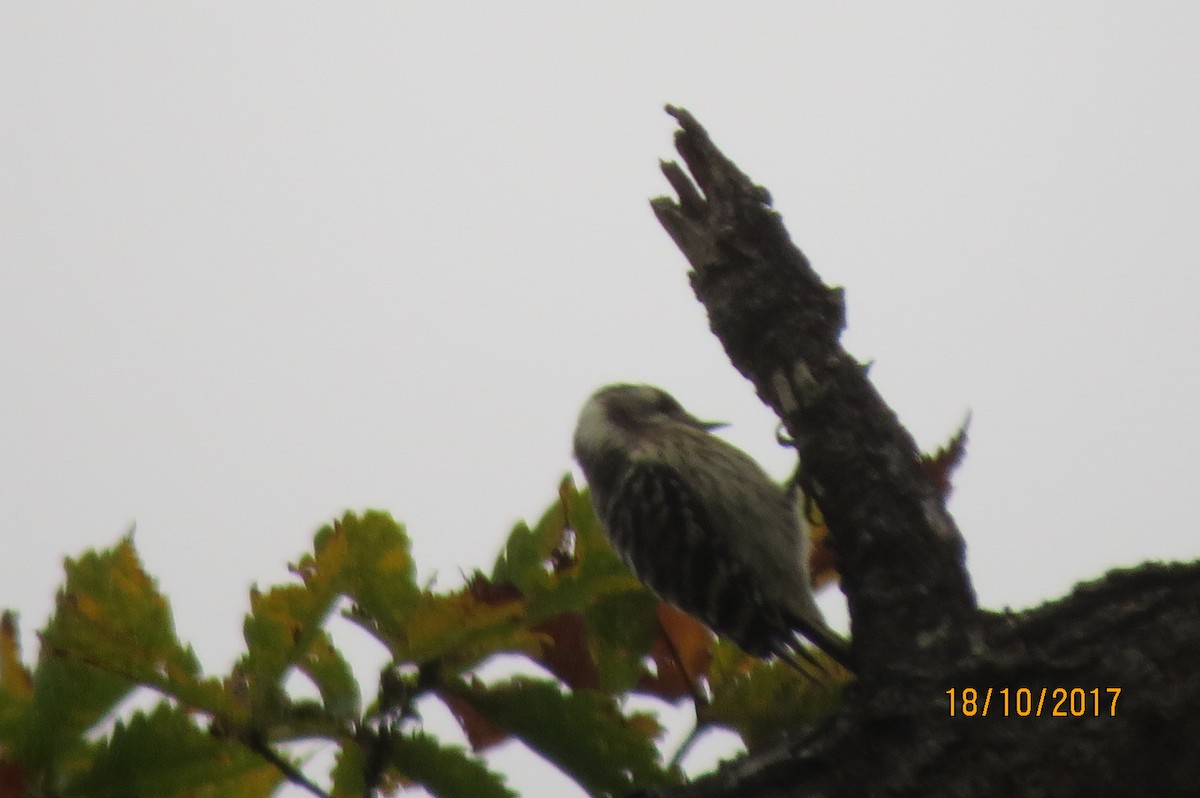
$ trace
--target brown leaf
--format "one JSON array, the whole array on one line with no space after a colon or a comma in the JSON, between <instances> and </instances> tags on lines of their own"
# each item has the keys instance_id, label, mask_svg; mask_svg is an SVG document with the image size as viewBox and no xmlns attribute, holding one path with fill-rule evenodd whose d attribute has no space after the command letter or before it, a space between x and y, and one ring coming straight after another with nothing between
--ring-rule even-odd
<instances>
[{"instance_id":1,"label":"brown leaf","mask_svg":"<svg viewBox=\"0 0 1200 798\"><path fill-rule=\"evenodd\" d=\"M932 454L922 455L922 464L928 476L943 499L947 499L952 491L951 475L964 459L970 421L971 417L969 412L958 430L947 444Z\"/></svg>"},{"instance_id":2,"label":"brown leaf","mask_svg":"<svg viewBox=\"0 0 1200 798\"><path fill-rule=\"evenodd\" d=\"M534 626L532 630L545 636L549 639L542 649L540 660L553 674L573 689L587 688L594 689L599 688L599 672L587 644L587 628L585 619L580 613L570 612L554 616Z\"/></svg>"},{"instance_id":3,"label":"brown leaf","mask_svg":"<svg viewBox=\"0 0 1200 798\"><path fill-rule=\"evenodd\" d=\"M644 673L638 684L639 690L657 695L670 701L695 695L695 685L699 676L707 672L711 658L712 633L701 623L691 616L662 601L657 604L658 632L652 645L650 654L656 665L657 674Z\"/></svg>"},{"instance_id":4,"label":"brown leaf","mask_svg":"<svg viewBox=\"0 0 1200 798\"><path fill-rule=\"evenodd\" d=\"M507 582L493 582L482 573L477 570L469 579L467 583L467 592L479 603L490 606L497 606L512 602L519 601L523 598L521 591L514 585Z\"/></svg>"},{"instance_id":5,"label":"brown leaf","mask_svg":"<svg viewBox=\"0 0 1200 798\"><path fill-rule=\"evenodd\" d=\"M24 768L20 764L0 759L0 798L21 798L27 794Z\"/></svg>"},{"instance_id":6,"label":"brown leaf","mask_svg":"<svg viewBox=\"0 0 1200 798\"><path fill-rule=\"evenodd\" d=\"M837 580L839 575L835 553L830 542L829 531L819 508L815 502L808 501L803 511L806 515L807 526L810 539L809 567L813 589L817 590Z\"/></svg>"},{"instance_id":7,"label":"brown leaf","mask_svg":"<svg viewBox=\"0 0 1200 798\"><path fill-rule=\"evenodd\" d=\"M505 741L510 736L508 732L492 723L480 713L466 700L448 691L438 691L438 695L451 711L466 735L473 751L479 752Z\"/></svg>"}]
</instances>

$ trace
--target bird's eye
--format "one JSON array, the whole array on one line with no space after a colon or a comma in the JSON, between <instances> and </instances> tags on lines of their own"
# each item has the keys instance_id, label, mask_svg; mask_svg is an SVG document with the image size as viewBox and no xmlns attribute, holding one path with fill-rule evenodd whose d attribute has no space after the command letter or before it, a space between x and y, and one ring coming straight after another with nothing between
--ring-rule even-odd
<instances>
[{"instance_id":1,"label":"bird's eye","mask_svg":"<svg viewBox=\"0 0 1200 798\"><path fill-rule=\"evenodd\" d=\"M672 396L660 392L655 403L655 409L659 412L665 415L672 415L677 413L682 409L679 404Z\"/></svg>"}]
</instances>

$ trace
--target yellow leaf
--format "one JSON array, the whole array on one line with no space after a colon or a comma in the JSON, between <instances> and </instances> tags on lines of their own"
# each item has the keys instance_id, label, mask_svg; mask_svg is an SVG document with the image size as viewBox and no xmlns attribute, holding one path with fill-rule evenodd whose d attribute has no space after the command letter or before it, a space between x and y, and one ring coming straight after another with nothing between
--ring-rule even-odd
<instances>
[{"instance_id":1,"label":"yellow leaf","mask_svg":"<svg viewBox=\"0 0 1200 798\"><path fill-rule=\"evenodd\" d=\"M24 698L32 693L32 676L20 659L20 643L15 613L6 610L0 617L0 685L12 695Z\"/></svg>"}]
</instances>

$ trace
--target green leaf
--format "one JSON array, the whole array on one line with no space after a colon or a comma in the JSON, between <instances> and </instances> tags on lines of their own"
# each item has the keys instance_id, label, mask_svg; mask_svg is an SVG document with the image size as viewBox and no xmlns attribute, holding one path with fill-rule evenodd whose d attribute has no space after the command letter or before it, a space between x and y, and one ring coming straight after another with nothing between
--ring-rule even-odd
<instances>
[{"instance_id":1,"label":"green leaf","mask_svg":"<svg viewBox=\"0 0 1200 798\"><path fill-rule=\"evenodd\" d=\"M603 598L633 592L644 592L645 588L617 556L606 539L587 496L577 490L568 476L560 484L559 499L547 510L530 536L542 558L534 566L529 552L521 556L525 566L515 577L515 582L529 600L528 611L530 623L535 623L565 612L580 612Z\"/></svg>"},{"instance_id":2,"label":"green leaf","mask_svg":"<svg viewBox=\"0 0 1200 798\"><path fill-rule=\"evenodd\" d=\"M325 711L332 717L343 721L357 718L361 710L361 694L353 673L345 659L334 646L327 632L323 632L313 641L298 666L316 685L321 695Z\"/></svg>"},{"instance_id":3,"label":"green leaf","mask_svg":"<svg viewBox=\"0 0 1200 798\"><path fill-rule=\"evenodd\" d=\"M568 476L560 484L559 499L544 515L536 528L541 540L564 539L571 541L569 556L559 556L550 572L549 583L530 596L528 613L533 624L565 613L580 612L587 623L589 648L598 672L600 688L614 693L631 689L643 672L642 660L650 649L656 628L655 608L657 601L615 554L604 533L587 495L578 491Z\"/></svg>"},{"instance_id":4,"label":"green leaf","mask_svg":"<svg viewBox=\"0 0 1200 798\"><path fill-rule=\"evenodd\" d=\"M33 689L33 676L21 660L20 643L15 612L5 611L0 616L0 751L11 750L18 741L22 730L22 719L32 699ZM0 784L4 780L0 772Z\"/></svg>"},{"instance_id":5,"label":"green leaf","mask_svg":"<svg viewBox=\"0 0 1200 798\"><path fill-rule=\"evenodd\" d=\"M523 521L515 525L493 568L491 578L493 582L513 584L525 594L532 594L544 589L550 584L550 557L561 541L561 528L555 529L553 525L545 523L554 511L556 504L548 512L536 529L532 529Z\"/></svg>"},{"instance_id":6,"label":"green leaf","mask_svg":"<svg viewBox=\"0 0 1200 798\"><path fill-rule=\"evenodd\" d=\"M7 610L0 614L0 694L17 698L27 698L32 691L32 674L22 661L16 614Z\"/></svg>"},{"instance_id":7,"label":"green leaf","mask_svg":"<svg viewBox=\"0 0 1200 798\"><path fill-rule=\"evenodd\" d=\"M277 770L239 745L218 738L197 727L182 711L161 703L151 714L138 713L127 723L117 723L110 739L100 745L91 767L69 782L63 791L63 796L86 796L90 798L223 798L267 798L282 780Z\"/></svg>"},{"instance_id":8,"label":"green leaf","mask_svg":"<svg viewBox=\"0 0 1200 798\"><path fill-rule=\"evenodd\" d=\"M520 627L525 615L525 603L519 599L501 602L491 602L484 599L470 586L450 594L437 594L427 591L422 592L416 605L409 612L402 628L379 630L381 638L389 648L396 660L420 663L440 659L445 667L452 670L468 666L493 653L504 651L527 653L539 650L540 642L537 636Z\"/></svg>"},{"instance_id":9,"label":"green leaf","mask_svg":"<svg viewBox=\"0 0 1200 798\"><path fill-rule=\"evenodd\" d=\"M785 730L813 724L825 717L840 704L840 684L819 683L797 672L792 666L782 661L767 663L748 656L728 641L719 641L714 648L714 657L708 676L712 699L702 712L704 723L726 727L739 734L750 751L778 739Z\"/></svg>"},{"instance_id":10,"label":"green leaf","mask_svg":"<svg viewBox=\"0 0 1200 798\"><path fill-rule=\"evenodd\" d=\"M560 482L559 495L532 530L523 524L516 527L494 569L492 582L514 584L527 599L525 625L539 628L575 614L582 615L587 627L587 649L581 653L590 662L585 666L574 665L573 673L584 674L594 669L596 674L581 683L617 693L633 688L643 673L642 660L649 650L656 630L655 599L613 552L586 494L577 490L569 476ZM561 676L562 654L543 649L532 658Z\"/></svg>"},{"instance_id":11,"label":"green leaf","mask_svg":"<svg viewBox=\"0 0 1200 798\"><path fill-rule=\"evenodd\" d=\"M630 574L629 570L615 553L596 514L588 493L578 491L569 477L560 484L560 503L565 509L566 522L575 532L575 555L581 566L582 573L588 577L605 576L619 573Z\"/></svg>"},{"instance_id":12,"label":"green leaf","mask_svg":"<svg viewBox=\"0 0 1200 798\"><path fill-rule=\"evenodd\" d=\"M335 595L323 597L300 585L287 585L274 588L264 594L255 590L251 592L251 613L247 616L243 628L248 651L238 666L246 678L251 706L260 712L275 708L284 703L282 682L288 669L304 658L306 652L322 632L320 625L331 610Z\"/></svg>"},{"instance_id":13,"label":"green leaf","mask_svg":"<svg viewBox=\"0 0 1200 798\"><path fill-rule=\"evenodd\" d=\"M393 795L399 787L418 784L439 798L514 798L515 794L505 786L503 776L492 772L477 758L458 747L444 745L422 731L385 738L382 744L388 746L382 781L375 790L379 794ZM339 750L333 774L332 798L361 798L365 788L364 774L367 766L367 754L358 740L347 740Z\"/></svg>"},{"instance_id":14,"label":"green leaf","mask_svg":"<svg viewBox=\"0 0 1200 798\"><path fill-rule=\"evenodd\" d=\"M678 778L662 768L654 739L661 731L656 720L646 715L623 716L611 696L587 690L563 693L554 683L518 678L502 685L488 687L459 683L447 686L444 690L465 701L490 722L506 730L560 768L593 795L624 794L631 790L676 782Z\"/></svg>"},{"instance_id":15,"label":"green leaf","mask_svg":"<svg viewBox=\"0 0 1200 798\"><path fill-rule=\"evenodd\" d=\"M348 692L349 670L331 658L331 646L322 626L341 595L350 596L373 621L388 628L403 628L419 594L408 542L402 527L385 513L373 511L357 516L348 512L342 519L321 529L315 538L313 555L306 555L294 569L304 583L276 587L265 593L251 592L251 611L243 626L248 650L239 667L246 680L252 705L261 713L273 713L286 704L282 682L291 666L307 667L335 715L343 716L350 705L357 706L358 698Z\"/></svg>"},{"instance_id":16,"label":"green leaf","mask_svg":"<svg viewBox=\"0 0 1200 798\"><path fill-rule=\"evenodd\" d=\"M310 589L322 592L341 592L351 597L365 613L378 618L390 618L401 624L407 611L416 604L420 591L416 583L415 566L411 556L409 542L403 527L388 514L380 511L369 511L360 516L348 513L338 522L319 531L315 539L314 555L303 559L297 569Z\"/></svg>"},{"instance_id":17,"label":"green leaf","mask_svg":"<svg viewBox=\"0 0 1200 798\"><path fill-rule=\"evenodd\" d=\"M459 747L441 745L435 738L420 732L393 738L391 764L404 778L421 785L438 798L515 798L516 794L505 785L503 777L489 770L482 762Z\"/></svg>"},{"instance_id":18,"label":"green leaf","mask_svg":"<svg viewBox=\"0 0 1200 798\"><path fill-rule=\"evenodd\" d=\"M364 775L366 764L366 755L356 740L346 740L339 748L332 774L332 783L331 794L332 798L363 798L365 787Z\"/></svg>"},{"instance_id":19,"label":"green leaf","mask_svg":"<svg viewBox=\"0 0 1200 798\"><path fill-rule=\"evenodd\" d=\"M86 747L81 735L101 719L139 682L165 689L177 687L184 691L199 689L199 667L191 651L180 646L176 638L169 606L141 565L129 536L109 551L86 553L77 560L65 559L66 584L57 594L56 611L42 635L43 644L40 660L33 676L34 685L21 747L32 769L62 765L65 757Z\"/></svg>"},{"instance_id":20,"label":"green leaf","mask_svg":"<svg viewBox=\"0 0 1200 798\"><path fill-rule=\"evenodd\" d=\"M129 680L109 674L91 666L55 655L43 656L35 670L32 700L24 707L23 717L12 725L15 734L13 758L22 761L30 772L49 778L57 771L66 768L71 761L85 755L89 746L82 735L110 713L134 686Z\"/></svg>"},{"instance_id":21,"label":"green leaf","mask_svg":"<svg viewBox=\"0 0 1200 798\"><path fill-rule=\"evenodd\" d=\"M66 559L67 582L57 595L56 612L43 634L43 646L50 651L63 653L134 681L151 685L164 685L174 681L189 683L197 681L200 667L192 651L182 647L176 637L169 604L142 567L131 538L127 536L113 550L86 553L77 560Z\"/></svg>"},{"instance_id":22,"label":"green leaf","mask_svg":"<svg viewBox=\"0 0 1200 798\"><path fill-rule=\"evenodd\" d=\"M657 632L657 598L646 589L602 597L584 611L589 633L589 641L599 673L600 689L610 693L622 693L631 689L637 684L645 669L642 661L649 653Z\"/></svg>"}]
</instances>

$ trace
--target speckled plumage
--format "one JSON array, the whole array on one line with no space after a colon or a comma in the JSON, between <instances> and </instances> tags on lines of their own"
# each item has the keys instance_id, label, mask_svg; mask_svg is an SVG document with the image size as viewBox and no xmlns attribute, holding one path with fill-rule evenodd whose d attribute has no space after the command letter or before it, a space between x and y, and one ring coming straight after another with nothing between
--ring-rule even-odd
<instances>
[{"instance_id":1,"label":"speckled plumage","mask_svg":"<svg viewBox=\"0 0 1200 798\"><path fill-rule=\"evenodd\" d=\"M827 627L814 601L808 569L808 540L794 504L749 455L710 433L714 426L689 415L672 396L653 386L619 384L600 389L584 404L574 436L574 451L591 488L594 506L615 549L641 580L665 600L690 613L755 656L810 657L798 644L797 633L849 668L850 660L847 644Z\"/></svg>"}]
</instances>

